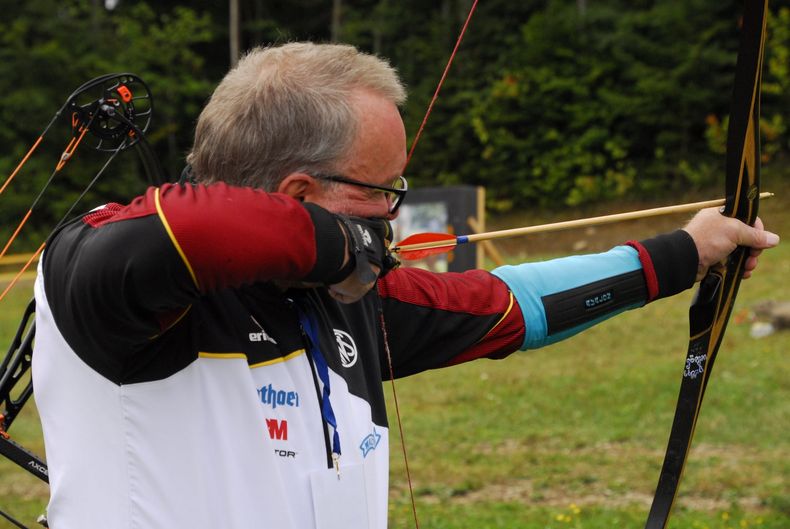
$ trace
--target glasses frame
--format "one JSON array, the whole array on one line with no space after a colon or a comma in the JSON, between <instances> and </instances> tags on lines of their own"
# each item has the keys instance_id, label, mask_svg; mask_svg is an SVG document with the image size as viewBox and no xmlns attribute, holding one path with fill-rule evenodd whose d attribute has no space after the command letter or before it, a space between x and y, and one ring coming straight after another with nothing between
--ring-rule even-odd
<instances>
[{"instance_id":1,"label":"glasses frame","mask_svg":"<svg viewBox=\"0 0 790 529\"><path fill-rule=\"evenodd\" d=\"M403 188L399 189L392 187L376 185L349 178L341 175L329 174L312 174L312 178L333 182L340 183L377 190L394 195L392 199L388 210L389 214L395 214L403 202L408 190L408 180L402 175L396 178L403 183Z\"/></svg>"}]
</instances>

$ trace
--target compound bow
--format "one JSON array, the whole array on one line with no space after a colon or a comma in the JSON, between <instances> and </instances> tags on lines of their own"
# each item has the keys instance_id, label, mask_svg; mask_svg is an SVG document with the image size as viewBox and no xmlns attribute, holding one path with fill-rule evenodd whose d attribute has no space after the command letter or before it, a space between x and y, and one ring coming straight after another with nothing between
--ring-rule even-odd
<instances>
[{"instance_id":1,"label":"compound bow","mask_svg":"<svg viewBox=\"0 0 790 529\"><path fill-rule=\"evenodd\" d=\"M109 157L59 222L53 232L67 220L80 201L97 181L118 153L131 147L136 147L149 184L159 185L165 182L164 171L144 137L153 117L153 99L149 88L141 78L132 73L117 73L100 76L82 85L69 96L0 190L5 190L53 125L64 112L70 117L73 135L51 175L37 196L0 255L4 254L56 176L73 156L74 152L88 132L98 141L91 147L99 151L109 153ZM35 335L35 303L32 299L27 306L9 349L0 366L0 454L47 483L49 470L43 460L11 439L8 429L33 393L32 379L27 375L31 365L33 343ZM44 248L43 244L4 291L3 296ZM0 515L18 527L26 527L1 510ZM46 520L43 516L38 522L46 527Z\"/></svg>"}]
</instances>

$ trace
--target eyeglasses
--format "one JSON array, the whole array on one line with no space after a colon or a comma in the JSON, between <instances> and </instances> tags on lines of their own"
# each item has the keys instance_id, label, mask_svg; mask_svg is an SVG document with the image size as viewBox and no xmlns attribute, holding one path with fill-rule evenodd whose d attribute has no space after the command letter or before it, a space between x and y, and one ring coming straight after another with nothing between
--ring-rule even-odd
<instances>
[{"instance_id":1,"label":"eyeglasses","mask_svg":"<svg viewBox=\"0 0 790 529\"><path fill-rule=\"evenodd\" d=\"M313 178L334 182L352 185L382 191L389 202L389 208L388 213L395 214L401 205L405 197L408 190L408 184L405 176L399 176L395 181L393 187L381 186L368 183L338 175L312 174Z\"/></svg>"}]
</instances>

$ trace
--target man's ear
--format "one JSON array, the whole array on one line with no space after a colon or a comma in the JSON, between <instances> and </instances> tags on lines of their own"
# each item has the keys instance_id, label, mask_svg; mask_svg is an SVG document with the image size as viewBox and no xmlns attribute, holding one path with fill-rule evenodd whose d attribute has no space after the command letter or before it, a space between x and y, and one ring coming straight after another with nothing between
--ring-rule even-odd
<instances>
[{"instance_id":1,"label":"man's ear","mask_svg":"<svg viewBox=\"0 0 790 529\"><path fill-rule=\"evenodd\" d=\"M303 201L316 191L317 182L312 176L298 172L287 175L280 183L277 188L277 192L286 194L298 200Z\"/></svg>"}]
</instances>

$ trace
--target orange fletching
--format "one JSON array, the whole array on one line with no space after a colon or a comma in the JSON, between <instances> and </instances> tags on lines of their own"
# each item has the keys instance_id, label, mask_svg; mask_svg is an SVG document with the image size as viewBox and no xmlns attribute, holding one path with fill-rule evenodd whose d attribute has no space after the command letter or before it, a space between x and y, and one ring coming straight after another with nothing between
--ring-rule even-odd
<instances>
[{"instance_id":1,"label":"orange fletching","mask_svg":"<svg viewBox=\"0 0 790 529\"><path fill-rule=\"evenodd\" d=\"M393 247L392 251L398 253L399 257L404 260L418 260L430 256L448 252L457 246L457 240L454 235L443 233L421 233L410 236L398 243Z\"/></svg>"}]
</instances>

